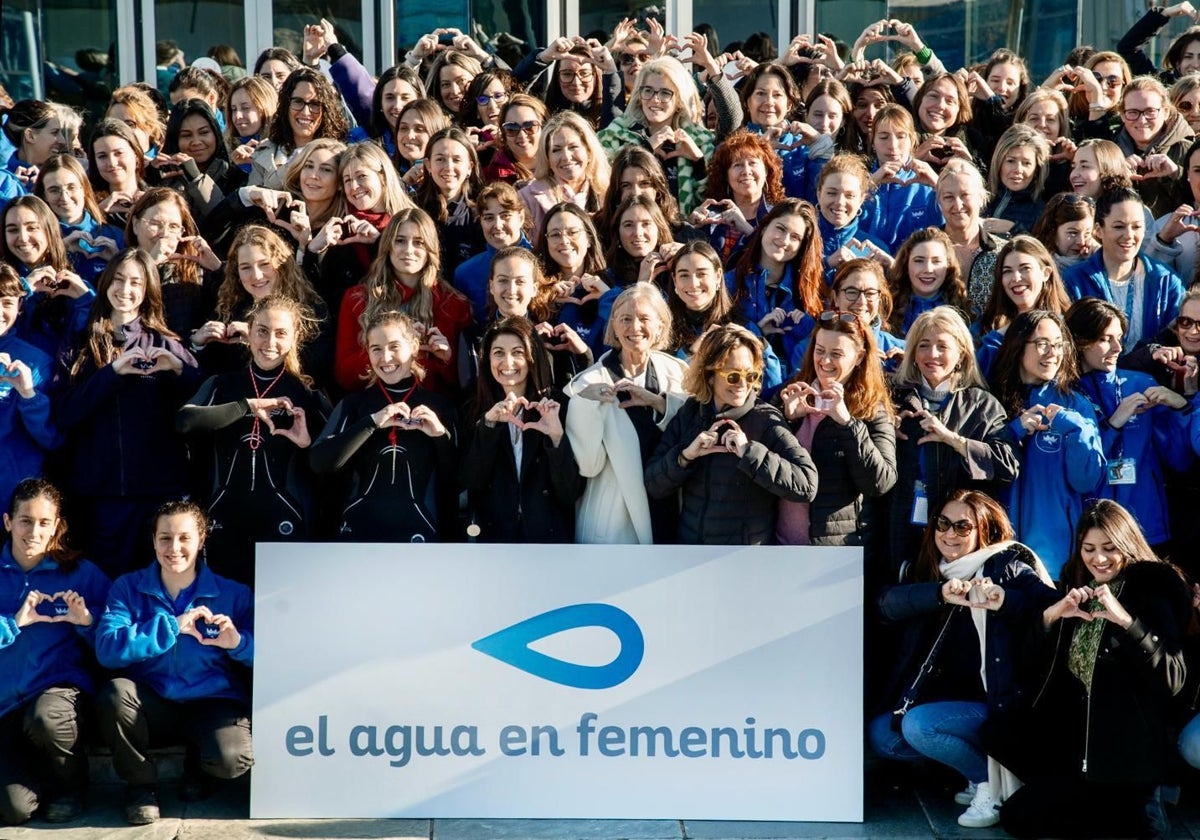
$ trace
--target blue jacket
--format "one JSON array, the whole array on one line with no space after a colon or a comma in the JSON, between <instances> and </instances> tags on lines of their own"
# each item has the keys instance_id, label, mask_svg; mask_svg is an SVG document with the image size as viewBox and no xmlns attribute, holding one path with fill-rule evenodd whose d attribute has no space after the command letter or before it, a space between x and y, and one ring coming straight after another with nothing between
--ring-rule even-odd
<instances>
[{"instance_id":1,"label":"blue jacket","mask_svg":"<svg viewBox=\"0 0 1200 840\"><path fill-rule=\"evenodd\" d=\"M55 299L42 292L34 292L26 279L33 269L14 259L10 263L17 272L26 293L14 329L17 335L53 359L57 359L63 351L74 343L74 338L82 332L86 326L95 295L92 289L74 299L64 298Z\"/></svg>"},{"instance_id":2,"label":"blue jacket","mask_svg":"<svg viewBox=\"0 0 1200 840\"><path fill-rule=\"evenodd\" d=\"M1110 464L1118 459L1134 459L1137 482L1130 484L1110 484L1105 475L1095 492L1096 497L1115 500L1133 513L1149 544L1164 543L1170 536L1168 521L1164 467L1179 472L1186 471L1193 461L1187 439L1192 412L1190 404L1186 410L1177 411L1165 405L1158 405L1143 413L1134 415L1119 429L1112 428L1107 422L1123 398L1156 385L1156 381L1148 374L1119 369L1114 373L1098 371L1086 374L1080 380L1080 390L1092 403L1097 416L1106 459Z\"/></svg>"},{"instance_id":3,"label":"blue jacket","mask_svg":"<svg viewBox=\"0 0 1200 840\"><path fill-rule=\"evenodd\" d=\"M828 264L829 257L848 244L851 239L857 239L861 242L869 240L887 253L892 253L888 243L882 238L870 232L864 213L860 210L859 215L846 226L836 229L818 212L818 225L823 247L823 259L825 266L825 281L832 288L836 268Z\"/></svg>"},{"instance_id":4,"label":"blue jacket","mask_svg":"<svg viewBox=\"0 0 1200 840\"><path fill-rule=\"evenodd\" d=\"M832 156L835 149L834 139L825 134L810 144L800 145L793 149L778 151L782 164L782 180L785 194L789 197L803 199L815 204L816 196L816 186L824 166ZM787 133L776 139L782 145L790 145L799 142L801 137ZM758 135L764 134L764 127L752 122L747 122L744 128Z\"/></svg>"},{"instance_id":5,"label":"blue jacket","mask_svg":"<svg viewBox=\"0 0 1200 840\"><path fill-rule=\"evenodd\" d=\"M117 243L118 252L125 247L124 231L120 228L106 224L100 224L86 211L80 224L71 224L60 221L60 230L64 238L78 230L92 237L104 236L112 239ZM73 269L90 286L94 288L96 280L107 266L107 261L99 256L93 256L84 250L67 252Z\"/></svg>"},{"instance_id":6,"label":"blue jacket","mask_svg":"<svg viewBox=\"0 0 1200 840\"><path fill-rule=\"evenodd\" d=\"M1020 473L1010 489L1009 513L1020 540L1036 552L1056 581L1071 553L1076 523L1082 513L1084 500L1093 496L1104 475L1105 457L1094 410L1086 397L1078 393L1061 393L1052 382L1031 389L1022 406L1058 404L1063 409L1055 415L1049 429L1027 436L1017 417L1008 424L1007 431L1020 457Z\"/></svg>"},{"instance_id":7,"label":"blue jacket","mask_svg":"<svg viewBox=\"0 0 1200 840\"><path fill-rule=\"evenodd\" d=\"M460 264L454 271L452 286L466 296L471 303L474 321L479 324L486 324L488 320L487 314L490 301L488 291L490 268L497 249L489 244L484 251L471 257ZM523 233L517 245L529 249L533 248Z\"/></svg>"},{"instance_id":8,"label":"blue jacket","mask_svg":"<svg viewBox=\"0 0 1200 840\"><path fill-rule=\"evenodd\" d=\"M1145 271L1145 286L1141 341L1148 341L1169 325L1178 313L1184 293L1183 285L1179 277L1163 264L1140 254L1138 257ZM1082 262L1067 269L1062 276L1065 289L1072 302L1085 297L1094 297L1115 303L1104 265L1102 251L1098 250Z\"/></svg>"},{"instance_id":9,"label":"blue jacket","mask_svg":"<svg viewBox=\"0 0 1200 840\"><path fill-rule=\"evenodd\" d=\"M992 217L1012 222L1013 226L1009 235L1029 233L1042 213L1045 203L1035 193L1032 187L1017 191L1002 187L1001 194L989 203L982 214L985 217Z\"/></svg>"},{"instance_id":10,"label":"blue jacket","mask_svg":"<svg viewBox=\"0 0 1200 840\"><path fill-rule=\"evenodd\" d=\"M71 572L63 571L57 562L47 557L27 573L13 559L10 540L0 546L0 717L23 705L51 686L73 686L90 693L94 690L93 676L89 667L93 637L111 583L95 565L83 559ZM73 590L81 595L93 616L93 624L83 627L65 622L38 622L17 629L15 617L26 597L33 589L48 595Z\"/></svg>"},{"instance_id":11,"label":"blue jacket","mask_svg":"<svg viewBox=\"0 0 1200 840\"><path fill-rule=\"evenodd\" d=\"M886 183L878 186L864 204L864 218L862 227L886 243L885 249L893 255L908 237L915 231L928 227L939 227L945 223L933 189L925 184L913 183L906 184ZM909 175L902 169L898 175L903 178Z\"/></svg>"},{"instance_id":12,"label":"blue jacket","mask_svg":"<svg viewBox=\"0 0 1200 840\"><path fill-rule=\"evenodd\" d=\"M14 488L24 478L41 475L44 453L59 446L61 440L51 419L51 403L46 393L53 371L50 357L16 336L11 329L0 337L0 352L29 366L33 378L34 395L28 399L22 398L10 381L0 379L0 500L0 505L6 510Z\"/></svg>"},{"instance_id":13,"label":"blue jacket","mask_svg":"<svg viewBox=\"0 0 1200 840\"><path fill-rule=\"evenodd\" d=\"M769 288L766 283L767 270L759 265L745 276L746 287L740 300L736 288L736 269L726 272L726 287L748 329L763 338L759 322L776 308L789 312L798 308L794 296L794 273L790 264L785 267L784 274L777 286ZM797 344L807 339L817 324L807 312L799 322L790 326L782 335L771 336L769 340L780 360L793 358ZM783 371L783 378L787 378L789 371Z\"/></svg>"},{"instance_id":14,"label":"blue jacket","mask_svg":"<svg viewBox=\"0 0 1200 840\"><path fill-rule=\"evenodd\" d=\"M1004 332L1000 330L992 330L980 340L976 355L977 364L984 379L990 381L992 367L1004 338Z\"/></svg>"},{"instance_id":15,"label":"blue jacket","mask_svg":"<svg viewBox=\"0 0 1200 840\"><path fill-rule=\"evenodd\" d=\"M18 178L15 173L17 167L28 167L28 165L18 159L15 152L5 163L0 172L0 200L5 206L10 201L21 196L32 193L32 189L27 187L25 183Z\"/></svg>"},{"instance_id":16,"label":"blue jacket","mask_svg":"<svg viewBox=\"0 0 1200 840\"><path fill-rule=\"evenodd\" d=\"M95 647L100 664L138 682L145 683L167 700L184 701L205 698L226 698L249 701L248 669L253 663L253 597L249 587L214 574L204 565L198 567L196 581L172 600L163 585L157 561L146 568L121 576L113 585L96 632ZM201 644L193 635L180 635L177 616L197 606L206 606L214 614L228 615L242 637L238 646L231 650Z\"/></svg>"},{"instance_id":17,"label":"blue jacket","mask_svg":"<svg viewBox=\"0 0 1200 840\"><path fill-rule=\"evenodd\" d=\"M931 298L924 298L914 294L910 296L903 315L902 328L903 332L906 336L912 325L919 316L944 304L944 297L940 290Z\"/></svg>"}]
</instances>

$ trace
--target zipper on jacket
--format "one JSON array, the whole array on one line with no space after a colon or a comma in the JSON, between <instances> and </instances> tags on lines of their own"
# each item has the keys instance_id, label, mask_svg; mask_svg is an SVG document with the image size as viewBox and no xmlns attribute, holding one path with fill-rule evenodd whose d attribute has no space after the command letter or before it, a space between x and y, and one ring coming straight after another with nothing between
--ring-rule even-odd
<instances>
[{"instance_id":1,"label":"zipper on jacket","mask_svg":"<svg viewBox=\"0 0 1200 840\"><path fill-rule=\"evenodd\" d=\"M1087 709L1085 721L1085 739L1083 756L1081 770L1085 775L1088 771L1088 761L1090 742L1090 726L1091 704L1091 690L1089 689L1087 693Z\"/></svg>"}]
</instances>

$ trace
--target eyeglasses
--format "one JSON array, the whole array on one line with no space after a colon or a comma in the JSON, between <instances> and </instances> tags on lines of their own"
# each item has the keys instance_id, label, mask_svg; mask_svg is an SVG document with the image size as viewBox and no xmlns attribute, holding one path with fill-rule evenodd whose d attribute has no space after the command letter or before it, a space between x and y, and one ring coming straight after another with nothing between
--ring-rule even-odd
<instances>
[{"instance_id":1,"label":"eyeglasses","mask_svg":"<svg viewBox=\"0 0 1200 840\"><path fill-rule=\"evenodd\" d=\"M649 100L660 99L665 102L671 102L675 96L675 91L664 88L654 88L643 86L640 90L640 95L643 100Z\"/></svg>"},{"instance_id":2,"label":"eyeglasses","mask_svg":"<svg viewBox=\"0 0 1200 840\"><path fill-rule=\"evenodd\" d=\"M569 228L550 231L546 232L546 238L551 241L556 241L569 240L575 242L580 240L584 234L584 228Z\"/></svg>"},{"instance_id":3,"label":"eyeglasses","mask_svg":"<svg viewBox=\"0 0 1200 840\"><path fill-rule=\"evenodd\" d=\"M975 524L967 520L952 521L942 515L938 515L934 521L934 526L937 532L944 533L952 529L958 536L965 537L975 530Z\"/></svg>"},{"instance_id":4,"label":"eyeglasses","mask_svg":"<svg viewBox=\"0 0 1200 840\"><path fill-rule=\"evenodd\" d=\"M820 313L818 320L822 323L831 323L837 321L841 321L842 323L853 324L858 322L858 316L853 313L846 312L842 312L838 310L826 310ZM877 289L874 294L878 295ZM860 291L856 289L856 293Z\"/></svg>"},{"instance_id":5,"label":"eyeglasses","mask_svg":"<svg viewBox=\"0 0 1200 840\"><path fill-rule=\"evenodd\" d=\"M878 299L882 292L878 289L861 289L857 287L847 286L838 290L847 300L852 302L857 300L861 297L869 301Z\"/></svg>"},{"instance_id":6,"label":"eyeglasses","mask_svg":"<svg viewBox=\"0 0 1200 840\"><path fill-rule=\"evenodd\" d=\"M644 64L647 60L648 56L644 53L623 53L620 58L620 64L623 66L631 66L635 64Z\"/></svg>"},{"instance_id":7,"label":"eyeglasses","mask_svg":"<svg viewBox=\"0 0 1200 840\"><path fill-rule=\"evenodd\" d=\"M1143 109L1128 109L1122 112L1124 119L1129 122L1136 122L1144 117L1148 120L1152 121L1156 119L1161 112L1161 108L1147 108Z\"/></svg>"},{"instance_id":8,"label":"eyeglasses","mask_svg":"<svg viewBox=\"0 0 1200 840\"><path fill-rule=\"evenodd\" d=\"M594 74L590 71L564 71L559 73L559 79L563 82L569 84L578 81L584 83L590 82L594 78Z\"/></svg>"},{"instance_id":9,"label":"eyeglasses","mask_svg":"<svg viewBox=\"0 0 1200 840\"><path fill-rule=\"evenodd\" d=\"M1053 342L1045 338L1039 339L1026 341L1025 345L1033 345L1039 355L1047 355L1052 352L1056 354L1062 354L1064 347L1063 341Z\"/></svg>"},{"instance_id":10,"label":"eyeglasses","mask_svg":"<svg viewBox=\"0 0 1200 840\"><path fill-rule=\"evenodd\" d=\"M1060 193L1061 199L1064 203L1074 205L1082 203L1094 207L1096 202L1092 197L1069 192L1067 193Z\"/></svg>"},{"instance_id":11,"label":"eyeglasses","mask_svg":"<svg viewBox=\"0 0 1200 840\"><path fill-rule=\"evenodd\" d=\"M296 97L292 97L289 101L290 110L298 113L306 111L316 114L322 113L324 106L320 101L314 100L306 100Z\"/></svg>"},{"instance_id":12,"label":"eyeglasses","mask_svg":"<svg viewBox=\"0 0 1200 840\"><path fill-rule=\"evenodd\" d=\"M509 97L508 92L504 91L492 94L482 94L476 97L477 104L485 106L492 102L499 104L507 101Z\"/></svg>"},{"instance_id":13,"label":"eyeglasses","mask_svg":"<svg viewBox=\"0 0 1200 840\"><path fill-rule=\"evenodd\" d=\"M1122 85L1124 81L1122 76L1113 75L1103 76L1098 71L1093 71L1093 75L1096 80L1108 87L1116 87Z\"/></svg>"},{"instance_id":14,"label":"eyeglasses","mask_svg":"<svg viewBox=\"0 0 1200 840\"><path fill-rule=\"evenodd\" d=\"M724 379L726 383L732 386L736 386L745 382L748 386L752 387L758 384L762 378L761 372L751 370L729 369L713 369L712 372Z\"/></svg>"},{"instance_id":15,"label":"eyeglasses","mask_svg":"<svg viewBox=\"0 0 1200 840\"><path fill-rule=\"evenodd\" d=\"M183 224L171 222L167 223L158 220L141 218L140 220L150 233L156 235L164 232L174 235L180 235L183 231Z\"/></svg>"},{"instance_id":16,"label":"eyeglasses","mask_svg":"<svg viewBox=\"0 0 1200 840\"><path fill-rule=\"evenodd\" d=\"M1180 331L1188 331L1200 328L1200 320L1190 318L1185 316L1179 315L1176 319L1176 325Z\"/></svg>"},{"instance_id":17,"label":"eyeglasses","mask_svg":"<svg viewBox=\"0 0 1200 840\"><path fill-rule=\"evenodd\" d=\"M516 136L522 132L531 136L539 132L542 127L542 123L536 119L522 122L506 122L502 124L501 128L507 135Z\"/></svg>"},{"instance_id":18,"label":"eyeglasses","mask_svg":"<svg viewBox=\"0 0 1200 840\"><path fill-rule=\"evenodd\" d=\"M1183 113L1190 113L1197 109L1200 105L1187 100L1185 100L1175 103L1176 108Z\"/></svg>"}]
</instances>

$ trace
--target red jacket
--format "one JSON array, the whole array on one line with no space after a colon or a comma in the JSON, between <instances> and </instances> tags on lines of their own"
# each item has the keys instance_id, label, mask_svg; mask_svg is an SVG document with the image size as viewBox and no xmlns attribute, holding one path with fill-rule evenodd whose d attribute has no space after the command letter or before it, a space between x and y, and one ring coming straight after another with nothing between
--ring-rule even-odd
<instances>
[{"instance_id":1,"label":"red jacket","mask_svg":"<svg viewBox=\"0 0 1200 840\"><path fill-rule=\"evenodd\" d=\"M425 326L437 327L449 342L452 356L445 363L422 349L419 360L427 372L422 386L445 395L453 395L458 389L457 370L454 355L458 349L459 335L472 320L470 303L463 295L442 283L433 289L433 323ZM366 384L365 376L370 368L367 352L363 346L359 320L366 307L367 295L365 285L359 284L347 291L340 310L336 338L335 363L335 377L338 385L348 393L362 390ZM414 291L400 283L396 283L404 302L413 296Z\"/></svg>"}]
</instances>

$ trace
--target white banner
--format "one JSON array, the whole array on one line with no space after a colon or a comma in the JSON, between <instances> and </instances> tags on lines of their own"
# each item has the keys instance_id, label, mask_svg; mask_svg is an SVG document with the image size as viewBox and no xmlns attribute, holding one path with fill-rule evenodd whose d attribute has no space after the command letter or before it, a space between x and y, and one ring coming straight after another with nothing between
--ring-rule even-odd
<instances>
[{"instance_id":1,"label":"white banner","mask_svg":"<svg viewBox=\"0 0 1200 840\"><path fill-rule=\"evenodd\" d=\"M862 821L862 558L860 549L676 546L292 545L259 545L255 631L253 817L583 818Z\"/></svg>"}]
</instances>

